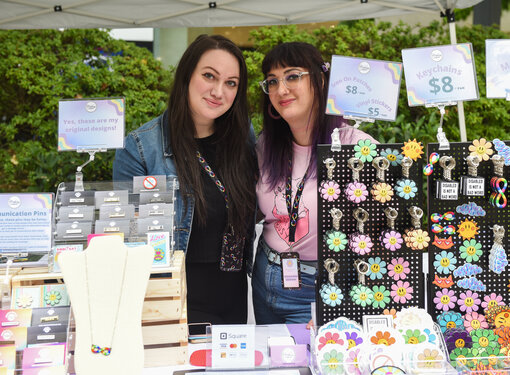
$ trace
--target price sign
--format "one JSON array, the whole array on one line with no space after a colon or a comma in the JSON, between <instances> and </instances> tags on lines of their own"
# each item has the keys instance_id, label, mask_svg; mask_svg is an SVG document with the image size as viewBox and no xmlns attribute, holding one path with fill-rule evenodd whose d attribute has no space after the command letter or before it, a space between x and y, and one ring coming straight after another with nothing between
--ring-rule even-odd
<instances>
[{"instance_id":1,"label":"price sign","mask_svg":"<svg viewBox=\"0 0 510 375\"><path fill-rule=\"evenodd\" d=\"M510 100L510 40L504 40L486 40L486 76L487 98L506 98Z\"/></svg>"},{"instance_id":2,"label":"price sign","mask_svg":"<svg viewBox=\"0 0 510 375\"><path fill-rule=\"evenodd\" d=\"M438 103L444 103L460 101L475 100L479 98L472 48L470 43L409 49L402 50L404 69L409 106L415 106Z\"/></svg>"},{"instance_id":3,"label":"price sign","mask_svg":"<svg viewBox=\"0 0 510 375\"><path fill-rule=\"evenodd\" d=\"M402 68L401 63L333 55L332 60L331 73L329 85L326 113L333 115L342 115L391 121L395 121L397 110Z\"/></svg>"},{"instance_id":4,"label":"price sign","mask_svg":"<svg viewBox=\"0 0 510 375\"><path fill-rule=\"evenodd\" d=\"M105 149L124 148L125 109L124 98L106 98L104 99L95 99L63 100L59 102L58 137L58 151Z\"/></svg>"}]
</instances>

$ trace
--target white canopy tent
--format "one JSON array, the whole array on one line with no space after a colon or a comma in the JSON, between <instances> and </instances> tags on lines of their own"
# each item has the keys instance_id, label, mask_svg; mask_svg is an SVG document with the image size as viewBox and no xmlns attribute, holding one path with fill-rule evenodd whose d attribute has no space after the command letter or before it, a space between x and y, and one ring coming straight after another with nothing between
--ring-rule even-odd
<instances>
[{"instance_id":1,"label":"white canopy tent","mask_svg":"<svg viewBox=\"0 0 510 375\"><path fill-rule=\"evenodd\" d=\"M481 2L481 0L296 0L142 0L0 0L0 29L91 28L117 28L150 27L159 28L186 27L252 26L337 21L392 16L420 12L446 16L450 26L451 44L456 43L455 24L453 13L454 8L466 8ZM458 105L461 140L466 141L463 105L461 101Z\"/></svg>"}]
</instances>

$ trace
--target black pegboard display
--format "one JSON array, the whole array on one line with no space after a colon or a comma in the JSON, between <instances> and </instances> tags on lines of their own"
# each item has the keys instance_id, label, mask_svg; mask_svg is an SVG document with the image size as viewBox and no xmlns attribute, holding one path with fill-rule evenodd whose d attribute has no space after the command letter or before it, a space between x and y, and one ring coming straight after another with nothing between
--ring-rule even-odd
<instances>
[{"instance_id":1,"label":"black pegboard display","mask_svg":"<svg viewBox=\"0 0 510 375\"><path fill-rule=\"evenodd\" d=\"M340 197L330 202L324 199L318 193L318 260L319 268L316 289L316 309L318 324L321 325L338 317L343 316L362 323L363 315L382 314L384 308L395 308L397 311L406 306L417 306L424 307L424 301L423 250L412 250L403 243L401 249L394 251L386 250L379 241L380 233L388 228L384 208L393 207L398 213L394 229L403 235L405 230L412 227L410 215L407 210L411 206L422 207L424 202L423 189L422 159L415 160L409 171L409 178L417 183L418 190L415 197L407 200L396 195L388 202L381 203L373 198L370 193L366 200L357 204L348 200L344 194L345 186L352 181L352 171L348 167L347 160L355 155L354 145L342 145L341 151L333 152L330 145L319 145L317 158L318 168L318 186L323 181L328 180L326 167L323 162L327 158L333 158L336 163L333 173L333 180L339 183L341 191ZM389 265L392 259L401 257L409 262L410 272L403 281L409 282L413 289L412 298L405 303L396 303L390 295L390 302L383 308L369 306L363 307L354 303L348 294L352 286L358 284L358 275L354 268L354 261L360 258L367 262L370 257L379 257ZM357 222L352 214L357 207L365 209L369 213L369 218L364 227L364 232L370 236L374 245L370 253L361 256L347 248L337 253L329 249L324 239L324 234L333 227L333 221L329 211L336 207L344 213L340 223L340 231L347 235L357 231ZM335 276L336 285L340 288L344 297L342 303L338 306L332 307L324 303L320 295L320 289L323 284L328 282L328 273L324 267L324 261L331 257L341 265L339 271ZM371 162L365 162L359 181L364 183L370 191L372 185L376 180L376 171ZM389 166L385 174L385 181L395 189L396 181L402 177L402 166ZM397 282L386 273L381 279L372 280L366 276L365 286L370 287L384 285L391 293L391 286ZM377 144L376 150L379 157L382 150L391 149L402 151L403 144ZM425 213L422 222L422 229L426 230Z\"/></svg>"},{"instance_id":2,"label":"black pegboard display","mask_svg":"<svg viewBox=\"0 0 510 375\"><path fill-rule=\"evenodd\" d=\"M472 291L478 294L479 299L484 303L484 297L493 293L502 296L504 304L510 304L510 294L508 286L510 275L510 264L500 275L489 269L489 254L494 242L494 233L492 228L496 224L503 226L505 230L503 241L503 247L507 253L509 248L510 208L497 208L490 204L489 198L492 191L490 187L490 181L494 175L494 166L491 160L481 162L477 170L477 175L485 179L485 196L466 196L459 194L459 200L441 200L436 198L436 181L443 180L443 170L438 163L434 164L434 172L427 178L428 192L429 232L433 240L435 235L439 238L449 238L449 234L431 232L433 223L429 216L435 213L442 215L450 211L454 212L455 218L451 221L442 220L438 224L442 226L451 225L455 226L455 233L451 234L454 246L449 249L443 250L432 244L429 248L428 301L428 311L435 319L443 311L436 308L434 301L437 292L443 290L434 283L436 273L441 278L452 276L453 285L448 288L459 300L461 293L469 290L458 286L457 282L465 277L456 277L453 272L446 274L437 272L434 262L437 255L443 251L452 252L457 261L456 268L467 263L461 256L461 247L466 239L459 237L458 229L460 224L467 220L475 222L479 229L473 239L482 245L481 249L483 252L478 260L470 262L482 268L482 272L474 276L486 286L486 291ZM472 142L450 143L450 150L438 150L438 144L428 144L427 154L437 153L441 156L452 156L456 161L456 167L451 171L453 181L460 181L460 177L468 175L467 157L470 153L469 148ZM485 211L485 216L476 216L457 212L457 207L474 202ZM466 312L460 309L459 301L457 301L454 308L449 310L461 313L464 317ZM504 177L508 179L510 167L504 166ZM480 305L477 312L484 315L484 308ZM493 145L492 150L496 153ZM506 145L510 144L507 140Z\"/></svg>"}]
</instances>

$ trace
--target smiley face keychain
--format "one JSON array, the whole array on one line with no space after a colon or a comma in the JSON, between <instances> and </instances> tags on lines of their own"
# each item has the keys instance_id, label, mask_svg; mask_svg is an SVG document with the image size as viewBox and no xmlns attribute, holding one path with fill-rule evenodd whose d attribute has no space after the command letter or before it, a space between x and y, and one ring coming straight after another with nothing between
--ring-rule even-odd
<instances>
[{"instance_id":1,"label":"smiley face keychain","mask_svg":"<svg viewBox=\"0 0 510 375\"><path fill-rule=\"evenodd\" d=\"M364 255L370 253L373 247L373 243L369 235L364 233L364 224L368 219L369 215L367 211L359 207L354 210L353 215L357 223L357 227L358 231L353 233L349 237L349 246L352 251L360 255Z\"/></svg>"},{"instance_id":2,"label":"smiley face keychain","mask_svg":"<svg viewBox=\"0 0 510 375\"><path fill-rule=\"evenodd\" d=\"M328 249L337 252L345 250L348 242L347 236L342 232L340 230L340 221L343 215L342 211L335 207L330 210L330 214L332 218L333 224L333 229L328 230L324 236L324 240Z\"/></svg>"},{"instance_id":3,"label":"smiley face keychain","mask_svg":"<svg viewBox=\"0 0 510 375\"><path fill-rule=\"evenodd\" d=\"M416 182L410 179L410 169L413 164L413 160L407 156L403 158L401 165L402 165L402 178L397 180L395 189L398 196L406 200L412 199L416 196L418 189Z\"/></svg>"},{"instance_id":4,"label":"smiley face keychain","mask_svg":"<svg viewBox=\"0 0 510 375\"><path fill-rule=\"evenodd\" d=\"M392 207L388 207L384 209L384 213L387 219L387 223L388 229L384 230L379 238L381 244L386 250L393 251L399 250L404 242L402 236L399 232L395 230L395 222L398 216L398 211Z\"/></svg>"},{"instance_id":5,"label":"smiley face keychain","mask_svg":"<svg viewBox=\"0 0 510 375\"><path fill-rule=\"evenodd\" d=\"M358 203L362 202L366 200L368 196L368 191L367 186L363 183L359 181L360 177L360 173L364 166L364 164L362 160L353 156L352 158L348 159L347 164L348 168L352 170L352 181L345 186L344 191L346 198L350 201L354 203Z\"/></svg>"},{"instance_id":6,"label":"smiley face keychain","mask_svg":"<svg viewBox=\"0 0 510 375\"><path fill-rule=\"evenodd\" d=\"M328 273L328 282L323 284L320 289L319 293L322 299L323 303L329 306L333 307L338 306L341 304L344 297L341 290L337 285L334 278L336 273L339 271L339 265L333 258L329 258L324 261L324 266Z\"/></svg>"},{"instance_id":7,"label":"smiley face keychain","mask_svg":"<svg viewBox=\"0 0 510 375\"><path fill-rule=\"evenodd\" d=\"M339 196L341 191L338 183L333 180L333 172L336 165L336 161L332 158L327 158L322 162L325 164L327 171L327 180L321 182L319 189L320 194L323 199L329 202L336 200Z\"/></svg>"},{"instance_id":8,"label":"smiley face keychain","mask_svg":"<svg viewBox=\"0 0 510 375\"><path fill-rule=\"evenodd\" d=\"M423 216L423 210L416 206L412 206L407 209L411 217L411 221L412 227L405 230L404 236L404 241L407 247L413 250L422 250L427 248L430 242L430 237L427 231L421 230L421 220Z\"/></svg>"},{"instance_id":9,"label":"smiley face keychain","mask_svg":"<svg viewBox=\"0 0 510 375\"><path fill-rule=\"evenodd\" d=\"M393 187L385 182L385 171L389 169L390 163L388 159L381 157L377 157L373 159L372 164L376 171L376 175L377 181L372 186L371 193L373 198L377 201L381 203L385 203L391 200L394 194Z\"/></svg>"}]
</instances>

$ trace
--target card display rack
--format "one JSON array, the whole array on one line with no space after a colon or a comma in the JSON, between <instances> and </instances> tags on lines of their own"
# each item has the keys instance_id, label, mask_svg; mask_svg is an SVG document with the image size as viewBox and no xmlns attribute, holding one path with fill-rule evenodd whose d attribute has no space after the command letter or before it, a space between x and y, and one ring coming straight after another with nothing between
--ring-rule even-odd
<instances>
[{"instance_id":1,"label":"card display rack","mask_svg":"<svg viewBox=\"0 0 510 375\"><path fill-rule=\"evenodd\" d=\"M384 212L385 207L393 207L398 213L394 229L403 235L405 230L412 227L408 208L412 206L424 207L422 162L420 158L414 161L409 171L409 178L415 182L418 189L414 197L406 200L395 193L391 200L385 203L380 203L369 194L366 200L357 204L348 200L344 194L345 186L353 180L352 171L348 167L348 159L355 156L354 145L341 145L341 151L331 151L331 145L319 145L317 153L317 183L319 190L322 181L328 180L326 167L323 162L327 158L334 158L336 165L333 171L333 180L340 185L341 193L336 200L330 201L323 199L318 191L318 277L316 287L316 309L318 324L321 325L338 317L346 317L361 323L364 315L382 314L384 309L399 309L405 306L413 306L424 307L425 299L423 268L423 250L412 250L403 243L401 248L395 251L386 250L380 242L379 238L382 232L387 229L387 219ZM392 260L402 258L409 263L409 272L403 282L408 282L413 291L405 303L395 302L391 296L383 308L370 305L364 307L355 303L349 295L351 288L358 284L358 275L353 263L359 258L367 262L376 256L386 263L386 271ZM333 224L330 212L332 208L339 208L343 214L340 223L340 231L348 236L357 231L357 222L352 214L359 206L368 212L369 217L364 226L364 232L370 236L374 245L370 253L360 256L349 249L349 244L344 251L335 252L329 249L324 238L327 231L331 229ZM342 290L343 300L339 306L332 307L324 303L320 294L320 289L323 284L328 283L328 274L323 263L329 258L334 259L339 265L339 270L335 276L335 283ZM365 285L371 289L375 286L382 286L390 293L397 282L385 272L380 279L365 278ZM372 184L376 182L376 171L371 162L365 162L358 181L364 183L370 192ZM402 167L390 165L385 174L385 181L395 189L396 181L402 178ZM379 157L382 151L390 149L402 153L403 144L376 144L376 150ZM422 229L426 230L426 225L422 219Z\"/></svg>"}]
</instances>

